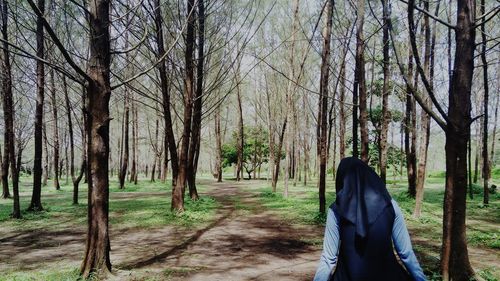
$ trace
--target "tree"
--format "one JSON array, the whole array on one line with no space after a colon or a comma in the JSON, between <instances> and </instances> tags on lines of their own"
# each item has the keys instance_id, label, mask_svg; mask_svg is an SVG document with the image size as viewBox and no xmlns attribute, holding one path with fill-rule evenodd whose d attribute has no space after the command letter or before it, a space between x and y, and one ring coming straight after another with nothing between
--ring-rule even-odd
<instances>
[{"instance_id":1,"label":"tree","mask_svg":"<svg viewBox=\"0 0 500 281\"><path fill-rule=\"evenodd\" d=\"M268 132L264 130L261 126L251 127L246 126L244 129L244 137L242 166L248 175L248 179L252 179L252 173L260 168L263 164L268 162L270 153L268 143L266 143L268 136ZM238 146L239 141L238 132L234 132L231 141L223 145L221 151L222 167L226 167L238 164Z\"/></svg>"},{"instance_id":2,"label":"tree","mask_svg":"<svg viewBox=\"0 0 500 281\"><path fill-rule=\"evenodd\" d=\"M59 181L60 174L59 163L60 159L59 154L59 144L58 121L58 107L56 103L57 97L56 99L55 79L55 75L52 67L49 72L50 85L49 89L50 89L51 96L52 110L54 122L53 129L54 142L53 147L54 154L53 157L54 178L53 179L54 186L56 190L60 190L60 186Z\"/></svg>"},{"instance_id":3,"label":"tree","mask_svg":"<svg viewBox=\"0 0 500 281\"><path fill-rule=\"evenodd\" d=\"M474 274L468 257L465 218L467 188L467 143L470 132L471 116L471 91L474 66L475 34L475 6L474 2L463 0L457 0L457 23L454 27L448 23L444 23L454 30L456 43L454 64L450 84L448 99L448 113L446 114L437 101L431 86L422 67L415 38L415 31L414 15L415 5L414 0L409 0L408 5L408 18L411 46L419 75L433 104L437 108L439 115L432 111L415 89L411 90L412 94L418 102L445 132L446 178L445 195L443 209L443 235L441 253L441 271L443 280L469 280ZM407 75L403 75L407 86L410 86ZM405 73L400 63L398 63L403 74Z\"/></svg>"},{"instance_id":4,"label":"tree","mask_svg":"<svg viewBox=\"0 0 500 281\"><path fill-rule=\"evenodd\" d=\"M203 0L198 0L197 6L198 12L197 21L198 19L198 35L197 46L198 55L196 69L196 88L194 100L193 117L192 127L191 131L192 135L189 148L188 163L188 173L189 195L192 200L198 200L199 198L196 187L196 173L197 161L200 150L201 127L202 115L202 110L204 87L204 66L205 54L204 50L205 38L205 5Z\"/></svg>"},{"instance_id":5,"label":"tree","mask_svg":"<svg viewBox=\"0 0 500 281\"><path fill-rule=\"evenodd\" d=\"M43 143L43 122L45 79L45 66L43 62L37 59L37 93L34 135L34 155L33 178L33 191L30 205L28 210L33 211L38 211L43 210L41 202L42 171ZM44 31L42 18L37 17L37 56L44 59ZM45 12L45 0L38 0L38 8L43 15Z\"/></svg>"},{"instance_id":6,"label":"tree","mask_svg":"<svg viewBox=\"0 0 500 281\"><path fill-rule=\"evenodd\" d=\"M19 176L15 148L14 117L14 103L12 89L12 78L10 57L8 41L8 34L7 30L8 24L8 4L6 0L2 0L1 5L2 24L3 54L1 63L2 71L1 87L2 91L3 108L5 127L4 142L4 149L5 157L2 164L7 166L7 170L9 165L12 177L13 195L13 208L12 217L17 219L21 218L20 204L19 199ZM3 168L2 176L4 177L3 181L7 181L7 177L8 173L4 166ZM6 186L8 190L8 183L4 185L4 191Z\"/></svg>"},{"instance_id":7,"label":"tree","mask_svg":"<svg viewBox=\"0 0 500 281\"><path fill-rule=\"evenodd\" d=\"M323 30L323 46L321 58L322 60L321 66L320 89L318 123L319 133L318 137L319 167L319 209L320 213L325 213L326 209L326 198L325 194L326 184L326 170L328 155L327 132L327 122L328 96L329 98L328 89L329 78L330 56L330 47L333 18L332 20L334 1L327 1L325 20L326 24Z\"/></svg>"},{"instance_id":8,"label":"tree","mask_svg":"<svg viewBox=\"0 0 500 281\"><path fill-rule=\"evenodd\" d=\"M386 182L387 153L387 138L388 128L390 121L389 111L388 107L389 93L390 69L389 43L390 15L390 5L388 0L382 0L383 12L383 78L382 101L382 120L381 124L380 147L379 153L380 165L380 176L384 183Z\"/></svg>"},{"instance_id":9,"label":"tree","mask_svg":"<svg viewBox=\"0 0 500 281\"><path fill-rule=\"evenodd\" d=\"M193 58L195 38L194 29L195 22L194 9L195 9L194 0L187 0L187 28L185 40L186 44L185 55L185 70L183 100L184 111L183 116L183 127L181 143L181 147L179 153L179 169L176 182L172 189L171 209L177 212L184 212L184 195L186 183L188 175L188 158L192 117L194 89L194 58Z\"/></svg>"}]
</instances>

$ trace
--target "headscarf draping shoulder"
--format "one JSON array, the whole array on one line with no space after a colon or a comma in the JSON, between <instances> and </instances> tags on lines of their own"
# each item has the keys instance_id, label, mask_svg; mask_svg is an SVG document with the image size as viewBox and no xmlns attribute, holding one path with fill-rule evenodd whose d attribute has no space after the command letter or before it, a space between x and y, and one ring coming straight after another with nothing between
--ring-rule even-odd
<instances>
[{"instance_id":1,"label":"headscarf draping shoulder","mask_svg":"<svg viewBox=\"0 0 500 281\"><path fill-rule=\"evenodd\" d=\"M366 237L369 228L377 219L382 212L391 202L391 198L383 182L373 169L357 158L353 157L349 157L341 160L337 170L336 183L336 199L334 207L338 214L340 216L352 223L356 226L356 234L362 238Z\"/></svg>"}]
</instances>

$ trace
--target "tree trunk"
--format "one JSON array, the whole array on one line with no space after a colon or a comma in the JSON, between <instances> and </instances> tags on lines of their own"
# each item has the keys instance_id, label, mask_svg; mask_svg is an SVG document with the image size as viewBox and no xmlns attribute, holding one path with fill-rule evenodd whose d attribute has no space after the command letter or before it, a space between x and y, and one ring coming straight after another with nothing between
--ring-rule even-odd
<instances>
[{"instance_id":1,"label":"tree trunk","mask_svg":"<svg viewBox=\"0 0 500 281\"><path fill-rule=\"evenodd\" d=\"M153 164L151 170L151 176L150 180L151 182L155 182L156 169L157 165L158 159L161 158L161 153L159 147L159 120L160 119L156 118L155 125L155 140L153 150L155 156L153 162ZM160 174L161 169L159 165L158 168Z\"/></svg>"},{"instance_id":2,"label":"tree trunk","mask_svg":"<svg viewBox=\"0 0 500 281\"><path fill-rule=\"evenodd\" d=\"M380 162L380 176L384 183L386 182L387 164L387 139L388 129L390 121L390 113L388 108L389 92L390 71L389 40L389 29L391 28L390 13L390 9L389 5L388 0L382 0L383 12L383 76L382 103L382 116L380 136L379 158Z\"/></svg>"},{"instance_id":3,"label":"tree trunk","mask_svg":"<svg viewBox=\"0 0 500 281\"><path fill-rule=\"evenodd\" d=\"M119 188L124 190L125 186L125 181L128 168L129 154L129 129L130 107L129 94L126 86L125 88L124 103L124 119L122 125L122 154L121 165L119 175Z\"/></svg>"},{"instance_id":4,"label":"tree trunk","mask_svg":"<svg viewBox=\"0 0 500 281\"><path fill-rule=\"evenodd\" d=\"M75 175L74 158L74 135L72 117L71 110L72 112L72 107L70 103L69 95L65 76L63 76L63 88L65 96L65 101L68 123L68 128L70 147L70 172L72 180L73 186L73 205L78 205L78 196L79 184L83 176L85 169L86 163L85 156L84 154L82 158L82 162L79 175L77 176ZM83 134L83 138L85 137Z\"/></svg>"},{"instance_id":5,"label":"tree trunk","mask_svg":"<svg viewBox=\"0 0 500 281\"><path fill-rule=\"evenodd\" d=\"M205 14L205 5L203 0L198 0L197 7L198 5L198 42L197 40L198 51L196 83L195 99L193 113L192 132L192 136L189 150L188 165L189 174L188 172L189 195L192 200L198 200L199 196L196 187L196 170L198 157L195 156L199 154L201 129L202 107L202 102L204 87L204 50Z\"/></svg>"},{"instance_id":6,"label":"tree trunk","mask_svg":"<svg viewBox=\"0 0 500 281\"><path fill-rule=\"evenodd\" d=\"M325 18L326 24L323 30L323 37L324 39L323 44L320 83L320 100L319 107L320 117L318 120L320 131L320 135L318 136L319 156L320 156L319 163L319 209L320 213L324 214L326 210L326 196L325 192L326 188L326 173L328 153L327 134L328 134L327 125L328 95L329 72L330 62L330 47L333 19L332 17L334 4L333 0L327 2L326 11L326 16Z\"/></svg>"},{"instance_id":7,"label":"tree trunk","mask_svg":"<svg viewBox=\"0 0 500 281\"><path fill-rule=\"evenodd\" d=\"M172 180L173 190L176 183L179 170L179 164L177 150L177 145L175 139L172 120L172 117L170 109L170 96L167 77L165 59L162 59L158 66L158 67L162 97L163 113L165 130L164 145L164 162L163 160L164 171L162 177L164 182L166 175L166 171L168 163L168 159L169 151L171 156ZM154 1L155 9L154 18L156 30L156 40L158 52L157 57L159 59L164 57L166 52L164 47L163 30L163 22L160 1L156 0Z\"/></svg>"},{"instance_id":8,"label":"tree trunk","mask_svg":"<svg viewBox=\"0 0 500 281\"><path fill-rule=\"evenodd\" d=\"M427 158L430 134L430 116L422 108L421 115L420 141L418 160L417 180L415 202L415 206L413 214L414 218L419 218L421 214L421 209L424 193L424 189L426 174ZM431 42L431 31L429 21L429 16L425 14L424 17L423 27L424 31L424 45L425 49L424 60L424 72L427 77L429 77L431 88L433 88L433 67L432 63L434 54ZM432 105L429 95L425 95L424 102L430 109ZM424 9L429 12L429 1L424 0Z\"/></svg>"},{"instance_id":9,"label":"tree trunk","mask_svg":"<svg viewBox=\"0 0 500 281\"><path fill-rule=\"evenodd\" d=\"M471 113L471 93L474 65L475 33L475 5L474 1L457 0L457 22L455 32L456 47L454 59L455 63L450 87L448 113L449 123L446 129L446 142L445 146L446 156L446 185L444 203L443 233L441 259L441 267L443 280L465 281L473 277L474 273L469 261L467 247L465 218L466 218L467 155L467 140L470 133Z\"/></svg>"},{"instance_id":10,"label":"tree trunk","mask_svg":"<svg viewBox=\"0 0 500 281\"><path fill-rule=\"evenodd\" d=\"M345 145L346 123L345 104L344 106L345 100L346 82L345 77L346 73L345 64L345 58L341 65L340 75L339 76L340 82L340 86L339 109L339 153L341 161L345 156L346 147Z\"/></svg>"},{"instance_id":11,"label":"tree trunk","mask_svg":"<svg viewBox=\"0 0 500 281\"><path fill-rule=\"evenodd\" d=\"M488 63L486 58L487 44L487 39L485 27L485 21L481 25L481 31L482 45L481 56L483 75L484 98L483 100L484 104L483 127L482 146L483 168L483 203L487 206L489 203L489 192L490 164L490 160L488 156L488 123L489 117L488 113L489 99ZM485 16L486 12L485 5L485 0L481 0L480 9L481 10L480 14Z\"/></svg>"},{"instance_id":12,"label":"tree trunk","mask_svg":"<svg viewBox=\"0 0 500 281\"><path fill-rule=\"evenodd\" d=\"M496 100L495 107L495 111L493 121L494 119L494 124L492 134L491 154L490 160L491 159L493 162L495 158L495 147L496 135L498 120L498 110L500 98L500 93L498 89L497 90ZM497 72L498 77L497 78L498 81L500 77L500 72Z\"/></svg>"},{"instance_id":13,"label":"tree trunk","mask_svg":"<svg viewBox=\"0 0 500 281\"><path fill-rule=\"evenodd\" d=\"M98 276L104 276L111 271L109 231L108 227L109 185L108 171L109 149L109 123L111 119L109 115L109 101L111 93L110 80L110 39L109 28L110 24L109 17L110 1L104 0L89 1L89 14L88 18L90 27L90 48L89 61L87 67L87 74L90 78L86 86L87 90L87 132L88 166L89 170L88 187L88 224L85 255L80 270L83 278L87 279L92 272Z\"/></svg>"},{"instance_id":14,"label":"tree trunk","mask_svg":"<svg viewBox=\"0 0 500 281\"><path fill-rule=\"evenodd\" d=\"M17 219L21 218L20 204L19 199L19 190L18 186L19 176L16 161L15 145L14 122L14 105L12 89L12 83L10 57L8 42L7 22L8 16L8 4L6 0L2 0L1 15L2 13L2 37L4 41L2 47L3 51L2 68L2 77L1 81L2 85L2 90L3 106L5 133L4 137L5 155L9 159L4 159L3 164L8 166L2 173L5 181L7 181L8 169L9 163L12 177L13 195L13 208L12 217ZM8 183L3 186L8 189Z\"/></svg>"},{"instance_id":15,"label":"tree trunk","mask_svg":"<svg viewBox=\"0 0 500 281\"><path fill-rule=\"evenodd\" d=\"M368 125L367 118L368 120L367 105L367 95L365 77L365 62L364 55L365 45L363 32L364 22L364 18L365 0L358 0L357 5L357 23L356 38L355 73L354 84L353 101L356 107L357 99L359 93L359 124L361 139L361 160L368 163ZM357 124L353 128L353 146L355 157L357 157L357 126L358 122L357 115L353 116L353 124Z\"/></svg>"},{"instance_id":16,"label":"tree trunk","mask_svg":"<svg viewBox=\"0 0 500 281\"><path fill-rule=\"evenodd\" d=\"M35 112L34 139L34 150L33 183L33 191L30 205L28 209L30 211L38 211L43 210L41 202L42 172L43 142L43 122L45 77L45 64L39 60L36 61L37 65L36 69L37 73L37 96ZM44 31L42 17L37 17L37 31L36 35L37 43L37 50L36 55L41 58L44 58L45 53L44 48ZM45 12L45 0L38 0L37 6L43 15Z\"/></svg>"},{"instance_id":17,"label":"tree trunk","mask_svg":"<svg viewBox=\"0 0 500 281\"><path fill-rule=\"evenodd\" d=\"M416 168L417 164L416 159L416 106L415 99L410 95L411 91L410 86L407 86L407 90L405 112L405 137L404 142L406 158L406 162L408 183L408 193L410 197L415 198L416 194ZM413 82L412 81L413 71L413 56L411 51L409 52L408 65L409 83Z\"/></svg>"},{"instance_id":18,"label":"tree trunk","mask_svg":"<svg viewBox=\"0 0 500 281\"><path fill-rule=\"evenodd\" d=\"M50 76L50 86L51 100L53 117L54 121L53 130L54 143L53 148L54 153L53 157L53 162L54 174L53 183L56 190L60 190L59 178L60 174L59 163L59 145L58 122L58 113L56 101L55 76L53 68L51 68L49 72Z\"/></svg>"},{"instance_id":19,"label":"tree trunk","mask_svg":"<svg viewBox=\"0 0 500 281\"><path fill-rule=\"evenodd\" d=\"M50 171L49 158L48 142L47 135L46 123L44 121L43 123L43 127L42 129L45 155L44 160L43 175L42 184L43 186L47 186L48 179Z\"/></svg>"},{"instance_id":20,"label":"tree trunk","mask_svg":"<svg viewBox=\"0 0 500 281\"><path fill-rule=\"evenodd\" d=\"M137 146L136 140L137 140L136 119L136 103L132 101L131 103L132 123L132 160L131 167L129 175L129 183L135 182L136 178L137 170L137 161L136 163L137 155Z\"/></svg>"},{"instance_id":21,"label":"tree trunk","mask_svg":"<svg viewBox=\"0 0 500 281\"><path fill-rule=\"evenodd\" d=\"M293 130L293 126L291 126L292 121L292 117L293 107L295 107L294 101L295 99L295 86L292 82L295 78L295 67L294 63L295 51L295 40L296 36L298 19L299 9L299 0L294 0L294 9L293 19L291 41L289 62L290 62L290 79L287 84L286 101L286 115L287 123L289 124L286 135L286 145L285 147L286 163L284 179L284 186L283 195L286 199L288 196L288 190L289 180L291 172L292 162L292 143L295 136Z\"/></svg>"},{"instance_id":22,"label":"tree trunk","mask_svg":"<svg viewBox=\"0 0 500 281\"><path fill-rule=\"evenodd\" d=\"M194 50L195 37L194 33L195 19L193 10L195 9L194 4L194 0L187 0L187 30L185 40L186 44L185 57L184 99L183 130L181 143L181 147L179 155L179 171L176 184L173 187L172 192L171 209L178 212L184 211L184 195L187 177L188 175L188 153L191 134L190 135L191 128L193 105L194 64L193 56Z\"/></svg>"},{"instance_id":23,"label":"tree trunk","mask_svg":"<svg viewBox=\"0 0 500 281\"><path fill-rule=\"evenodd\" d=\"M243 152L244 146L244 132L243 113L241 96L240 87L238 84L236 87L238 106L238 124L237 147L237 153L238 155L236 169L236 180L239 181L243 178L243 158L244 150ZM236 79L236 83L239 83L238 78ZM238 70L236 71L239 71L239 67L238 65ZM237 73L236 76L240 76Z\"/></svg>"},{"instance_id":24,"label":"tree trunk","mask_svg":"<svg viewBox=\"0 0 500 281\"><path fill-rule=\"evenodd\" d=\"M221 129L220 110L220 106L219 104L215 110L215 126L216 148L216 166L217 182L222 182L222 142Z\"/></svg>"}]
</instances>

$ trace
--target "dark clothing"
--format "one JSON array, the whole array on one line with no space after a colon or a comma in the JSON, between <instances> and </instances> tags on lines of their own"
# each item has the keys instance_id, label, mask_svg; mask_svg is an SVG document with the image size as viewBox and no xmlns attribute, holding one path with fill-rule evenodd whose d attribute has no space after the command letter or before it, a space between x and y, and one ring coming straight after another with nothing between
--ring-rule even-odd
<instances>
[{"instance_id":1,"label":"dark clothing","mask_svg":"<svg viewBox=\"0 0 500 281\"><path fill-rule=\"evenodd\" d=\"M314 281L404 281L409 280L422 281L426 280L421 268L413 252L409 235L400 209L396 202L392 200L383 182L373 170L363 162L356 158L346 158L341 161L338 168L336 184L337 197L335 203L329 207L322 256L315 277ZM398 263L393 248L393 243L396 251L408 272Z\"/></svg>"},{"instance_id":2,"label":"dark clothing","mask_svg":"<svg viewBox=\"0 0 500 281\"><path fill-rule=\"evenodd\" d=\"M355 235L355 226L350 222L344 219L340 218L340 242L339 261L335 272L332 279L334 281L349 281L354 280L379 281L395 281L412 280L407 272L401 266L397 261L392 248L392 231L395 214L392 205L386 207L378 218L370 228L365 239Z\"/></svg>"}]
</instances>

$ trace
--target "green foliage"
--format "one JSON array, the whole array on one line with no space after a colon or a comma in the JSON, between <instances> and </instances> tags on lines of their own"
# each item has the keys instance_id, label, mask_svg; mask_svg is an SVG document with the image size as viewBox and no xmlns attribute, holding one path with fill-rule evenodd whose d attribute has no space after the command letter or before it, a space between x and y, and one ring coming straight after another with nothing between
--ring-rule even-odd
<instances>
[{"instance_id":1,"label":"green foliage","mask_svg":"<svg viewBox=\"0 0 500 281\"><path fill-rule=\"evenodd\" d=\"M269 148L267 140L268 136L268 132L261 126L254 127L244 126L243 161L243 166L249 177L252 172L262 166L263 164L268 162L269 153ZM222 149L223 167L227 167L237 163L238 159L238 135L235 131L230 142L223 144Z\"/></svg>"}]
</instances>

